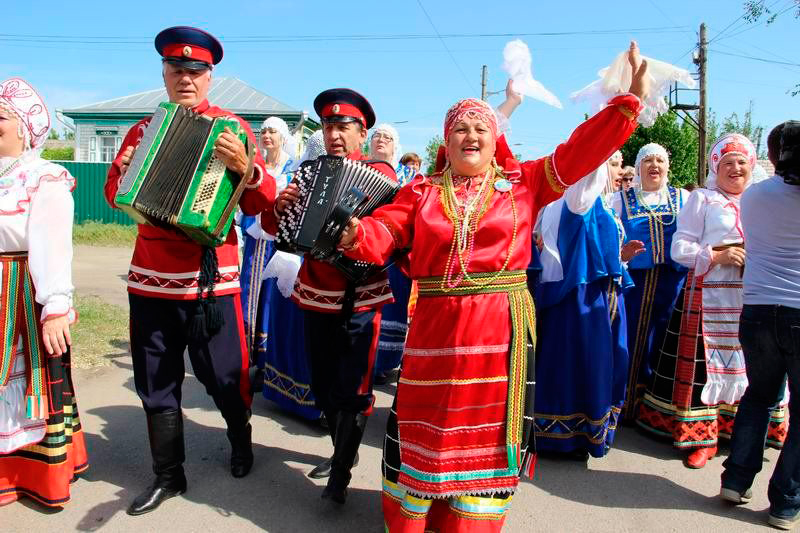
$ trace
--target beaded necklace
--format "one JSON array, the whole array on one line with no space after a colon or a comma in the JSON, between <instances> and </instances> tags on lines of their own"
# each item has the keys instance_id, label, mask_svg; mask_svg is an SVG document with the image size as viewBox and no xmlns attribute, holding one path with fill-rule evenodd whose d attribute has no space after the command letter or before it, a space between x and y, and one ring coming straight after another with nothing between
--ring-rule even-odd
<instances>
[{"instance_id":1,"label":"beaded necklace","mask_svg":"<svg viewBox=\"0 0 800 533\"><path fill-rule=\"evenodd\" d=\"M456 197L451 173L449 169L444 172L440 199L445 213L453 225L453 237L446 264L445 273L442 279L441 288L445 292L458 287L463 279L478 287L484 287L496 280L507 267L513 252L517 235L518 219L513 191L509 191L513 218L513 233L504 264L492 277L478 281L472 278L467 270L474 252L474 242L480 220L488 209L496 181L503 178L501 173L493 168L487 172L474 198L470 201L468 185L463 209ZM456 263L458 263L459 271L454 280Z\"/></svg>"},{"instance_id":2,"label":"beaded necklace","mask_svg":"<svg viewBox=\"0 0 800 533\"><path fill-rule=\"evenodd\" d=\"M668 188L667 189L667 204L671 218L670 222L665 222L664 218L656 210L661 204L660 200L661 198L661 191L659 191L659 203L653 208L644 198L639 189L635 189L634 193L638 202L652 217L655 222L663 227L671 225L675 222L677 214L677 210L675 205L672 200L672 197Z\"/></svg>"},{"instance_id":3,"label":"beaded necklace","mask_svg":"<svg viewBox=\"0 0 800 533\"><path fill-rule=\"evenodd\" d=\"M451 177L449 184L454 185L451 187L447 187L448 196L450 201L448 207L455 206L456 216L461 221L461 226L458 232L458 245L459 252L463 254L467 247L469 236L474 234L470 225L473 217L472 216L481 199L486 200L485 196L486 186L489 180L489 172L488 170L474 196L470 199L471 185L471 177L465 183L465 198L463 208L456 195L456 188ZM489 204L482 204L482 213L477 216L480 218Z\"/></svg>"}]
</instances>

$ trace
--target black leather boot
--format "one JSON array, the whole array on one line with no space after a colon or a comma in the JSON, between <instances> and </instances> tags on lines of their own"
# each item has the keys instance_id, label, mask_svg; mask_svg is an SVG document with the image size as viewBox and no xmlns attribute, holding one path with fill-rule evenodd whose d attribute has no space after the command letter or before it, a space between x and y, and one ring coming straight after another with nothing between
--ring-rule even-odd
<instances>
[{"instance_id":1,"label":"black leather boot","mask_svg":"<svg viewBox=\"0 0 800 533\"><path fill-rule=\"evenodd\" d=\"M186 491L187 484L182 465L185 459L184 447L182 411L176 410L156 414L148 415L148 431L153 463L153 468L156 478L152 485L137 497L126 511L130 515L141 515L154 510L164 501L172 497L182 494Z\"/></svg>"},{"instance_id":2,"label":"black leather boot","mask_svg":"<svg viewBox=\"0 0 800 533\"><path fill-rule=\"evenodd\" d=\"M308 477L315 479L322 479L330 476L331 466L333 457L331 456L309 472ZM335 446L336 425L338 416L338 412L334 411L325 411L325 417L328 422L328 427L332 443ZM358 464L359 458L357 454L354 462L354 466Z\"/></svg>"},{"instance_id":3,"label":"black leather boot","mask_svg":"<svg viewBox=\"0 0 800 533\"><path fill-rule=\"evenodd\" d=\"M355 463L358 449L364 433L367 417L361 414L340 412L337 423L336 438L334 453L331 466L331 472L327 485L322 494L322 499L330 499L339 504L345 504L347 496L347 488L352 477L351 470Z\"/></svg>"},{"instance_id":4,"label":"black leather boot","mask_svg":"<svg viewBox=\"0 0 800 533\"><path fill-rule=\"evenodd\" d=\"M314 468L309 472L308 477L315 479L320 479L329 477L331 467L332 457L330 457ZM324 413L332 443L335 447L335 438L338 415L338 411L325 410Z\"/></svg>"},{"instance_id":5,"label":"black leather boot","mask_svg":"<svg viewBox=\"0 0 800 533\"><path fill-rule=\"evenodd\" d=\"M249 421L251 414L250 409L246 411L225 417L228 426L227 435L232 447L230 467L232 476L236 478L241 478L247 475L250 471L253 465L254 459L252 448L252 427Z\"/></svg>"}]
</instances>

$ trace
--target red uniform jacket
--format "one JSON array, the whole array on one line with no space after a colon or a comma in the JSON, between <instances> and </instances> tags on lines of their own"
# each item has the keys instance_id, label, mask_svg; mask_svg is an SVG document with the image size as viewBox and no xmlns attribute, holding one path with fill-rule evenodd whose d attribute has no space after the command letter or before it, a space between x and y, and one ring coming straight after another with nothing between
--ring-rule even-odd
<instances>
[{"instance_id":1,"label":"red uniform jacket","mask_svg":"<svg viewBox=\"0 0 800 533\"><path fill-rule=\"evenodd\" d=\"M196 299L202 247L179 230L140 224L134 251L128 275L128 289L131 293L152 297L172 299ZM271 213L273 210L276 188L274 179L266 172L262 156L256 151L254 175L238 203L245 214L254 215L266 210ZM236 232L231 229L224 244L216 248L221 276L215 287L215 295L239 294L238 248ZM114 200L121 177L121 155L128 146L137 146L149 121L149 116L133 126L126 136L109 172L104 190L106 200L112 207L116 207ZM255 144L256 140L247 122L228 111L211 105L205 100L192 110L211 117L227 116L236 118L244 127L250 142Z\"/></svg>"},{"instance_id":2,"label":"red uniform jacket","mask_svg":"<svg viewBox=\"0 0 800 533\"><path fill-rule=\"evenodd\" d=\"M319 312L336 313L341 311L348 279L336 268L328 263L312 259L306 254L292 294L293 301L301 308ZM387 275L382 272L370 277L355 288L355 296L354 311L362 311L379 308L383 305L394 301ZM277 234L277 218L273 210L261 214L262 228L270 234ZM381 164L369 164L375 169L396 180L396 175L390 165ZM349 154L348 159L363 160L367 158L360 152Z\"/></svg>"}]
</instances>

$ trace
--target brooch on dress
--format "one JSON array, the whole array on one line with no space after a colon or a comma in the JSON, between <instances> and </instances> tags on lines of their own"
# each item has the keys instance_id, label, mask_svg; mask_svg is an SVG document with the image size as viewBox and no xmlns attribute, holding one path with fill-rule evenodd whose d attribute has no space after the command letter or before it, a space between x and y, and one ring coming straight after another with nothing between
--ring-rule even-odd
<instances>
[{"instance_id":1,"label":"brooch on dress","mask_svg":"<svg viewBox=\"0 0 800 533\"><path fill-rule=\"evenodd\" d=\"M501 179L494 182L494 187L497 191L502 193L509 192L512 188L512 184L509 180L505 179Z\"/></svg>"}]
</instances>

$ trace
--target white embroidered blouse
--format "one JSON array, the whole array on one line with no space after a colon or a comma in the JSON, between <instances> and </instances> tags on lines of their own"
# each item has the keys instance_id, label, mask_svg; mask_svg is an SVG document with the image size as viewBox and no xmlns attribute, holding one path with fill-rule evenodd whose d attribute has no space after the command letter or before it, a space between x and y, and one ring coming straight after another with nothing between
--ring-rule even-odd
<instances>
[{"instance_id":1,"label":"white embroidered blouse","mask_svg":"<svg viewBox=\"0 0 800 533\"><path fill-rule=\"evenodd\" d=\"M717 190L699 188L692 192L679 214L677 222L677 229L674 235L671 248L671 256L677 262L689 268L693 268L697 276L709 274L712 257L712 249L717 246L743 243L744 238L739 215L739 198L726 196ZM718 265L713 270L720 270Z\"/></svg>"},{"instance_id":2,"label":"white embroidered blouse","mask_svg":"<svg viewBox=\"0 0 800 533\"><path fill-rule=\"evenodd\" d=\"M42 159L35 152L26 152L18 159L7 157L0 158L0 253L13 252L28 252L29 269L36 293L36 301L44 307L41 318L73 314L73 287L71 274L72 256L72 229L74 204L71 192L75 184L75 180L66 169L61 166Z\"/></svg>"}]
</instances>

